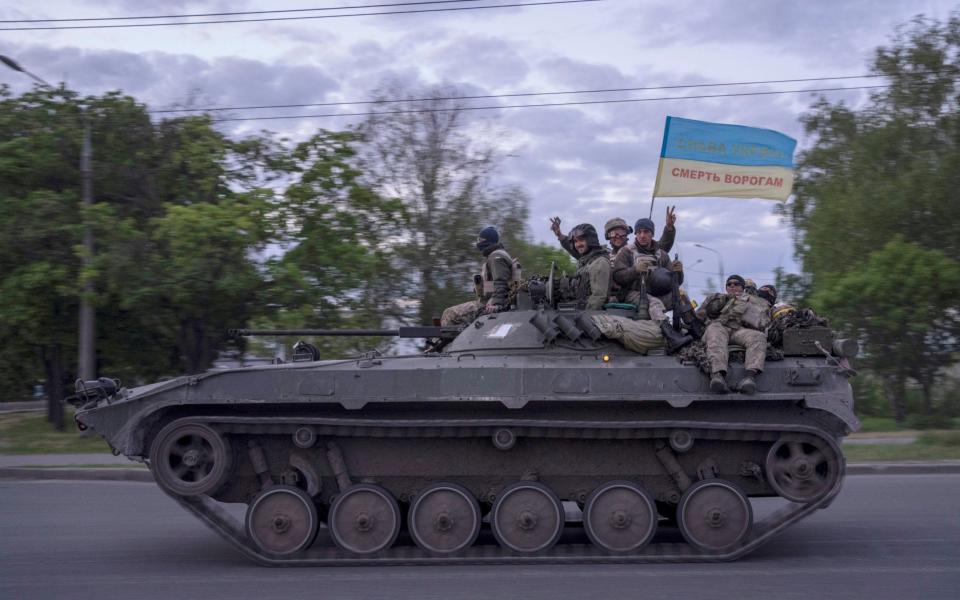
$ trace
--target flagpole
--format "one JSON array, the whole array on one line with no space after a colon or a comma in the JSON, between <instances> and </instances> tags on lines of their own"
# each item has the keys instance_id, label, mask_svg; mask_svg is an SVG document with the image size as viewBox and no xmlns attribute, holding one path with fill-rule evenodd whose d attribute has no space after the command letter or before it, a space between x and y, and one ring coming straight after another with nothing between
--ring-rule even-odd
<instances>
[{"instance_id":1,"label":"flagpole","mask_svg":"<svg viewBox=\"0 0 960 600\"><path fill-rule=\"evenodd\" d=\"M661 176L662 166L663 161L662 156L658 166L657 173L653 190L651 194L650 210L648 218L652 219L653 208L655 201L656 193L658 189Z\"/></svg>"}]
</instances>

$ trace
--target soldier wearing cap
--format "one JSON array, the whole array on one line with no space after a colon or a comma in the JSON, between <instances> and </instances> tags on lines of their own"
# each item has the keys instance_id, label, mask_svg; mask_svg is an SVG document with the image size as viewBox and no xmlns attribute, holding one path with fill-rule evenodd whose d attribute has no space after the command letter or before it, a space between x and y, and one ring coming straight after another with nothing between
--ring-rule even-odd
<instances>
[{"instance_id":1,"label":"soldier wearing cap","mask_svg":"<svg viewBox=\"0 0 960 600\"><path fill-rule=\"evenodd\" d=\"M756 377L762 372L766 354L766 331L771 319L771 308L776 300L776 289L769 285L763 286L755 296L745 292L745 279L738 275L732 275L726 279L726 293L713 294L705 300L699 311L709 320L703 336L711 371L710 390L716 393L727 393L726 377L729 359L729 342L740 345L746 348L745 362L746 374L735 387L738 391L752 395L756 389Z\"/></svg>"},{"instance_id":2,"label":"soldier wearing cap","mask_svg":"<svg viewBox=\"0 0 960 600\"><path fill-rule=\"evenodd\" d=\"M485 258L480 274L475 276L477 299L447 308L441 316L441 326L451 326L469 323L481 314L486 314L509 309L510 282L513 276L513 260L500 242L500 235L495 227L487 226L480 231L475 245Z\"/></svg>"},{"instance_id":3,"label":"soldier wearing cap","mask_svg":"<svg viewBox=\"0 0 960 600\"><path fill-rule=\"evenodd\" d=\"M642 284L641 278L646 277L658 268L663 268L680 273L680 282L683 282L683 264L679 261L671 261L668 252L672 247L675 237L675 215L671 206L667 208L667 225L660 242L654 241L655 225L650 218L639 218L634 225L635 240L632 247L618 254L614 262L612 276L613 282L619 286L626 301L636 303ZM659 297L668 311L672 308L672 295L668 292Z\"/></svg>"}]
</instances>

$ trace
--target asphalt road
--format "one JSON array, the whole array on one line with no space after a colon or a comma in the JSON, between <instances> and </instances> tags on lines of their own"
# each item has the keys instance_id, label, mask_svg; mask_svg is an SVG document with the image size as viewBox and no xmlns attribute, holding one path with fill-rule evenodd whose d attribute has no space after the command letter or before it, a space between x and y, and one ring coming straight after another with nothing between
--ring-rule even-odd
<instances>
[{"instance_id":1,"label":"asphalt road","mask_svg":"<svg viewBox=\"0 0 960 600\"><path fill-rule=\"evenodd\" d=\"M264 568L249 562L150 484L117 482L0 481L0 598L37 598L212 599L384 598L449 599L466 598L505 599L684 598L857 599L956 598L960 593L960 474L934 475L865 475L849 477L835 503L740 561L722 564L531 566L297 568Z\"/></svg>"}]
</instances>

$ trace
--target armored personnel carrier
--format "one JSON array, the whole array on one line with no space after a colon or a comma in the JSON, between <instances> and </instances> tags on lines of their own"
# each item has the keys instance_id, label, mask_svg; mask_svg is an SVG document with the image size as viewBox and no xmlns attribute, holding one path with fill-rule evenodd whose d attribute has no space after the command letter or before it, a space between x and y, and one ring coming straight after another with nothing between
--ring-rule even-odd
<instances>
[{"instance_id":1,"label":"armored personnel carrier","mask_svg":"<svg viewBox=\"0 0 960 600\"><path fill-rule=\"evenodd\" d=\"M320 360L313 346L300 343L293 362L209 372L129 389L107 379L78 385L76 421L103 435L114 451L148 464L160 488L249 557L266 565L412 564L510 562L631 562L729 560L745 555L788 526L830 504L840 489L846 467L839 440L858 426L840 343L832 343L829 330L784 331L784 359L768 362L753 395L710 393L706 374L675 356L635 354L601 335L586 312L524 297L516 310L482 316L461 331L427 328L336 333L452 338L439 352L389 357L373 353L347 360ZM763 518L754 519L755 498L780 497ZM733 363L727 376L732 384L743 375L742 364ZM607 314L630 314L613 308Z\"/></svg>"}]
</instances>

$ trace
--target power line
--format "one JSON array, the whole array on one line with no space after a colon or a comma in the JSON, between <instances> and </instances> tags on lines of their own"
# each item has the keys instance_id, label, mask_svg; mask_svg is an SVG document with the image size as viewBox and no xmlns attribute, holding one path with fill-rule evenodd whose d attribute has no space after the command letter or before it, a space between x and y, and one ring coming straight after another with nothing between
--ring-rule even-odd
<instances>
[{"instance_id":1,"label":"power line","mask_svg":"<svg viewBox=\"0 0 960 600\"><path fill-rule=\"evenodd\" d=\"M390 3L378 4L356 5L337 7L325 7L294 9L280 9L270 10L180 14L138 16L44 19L0 20L0 23L31 23L74 22L163 19L168 18L188 18L222 16L237 16L267 14L276 14L347 10L422 5L480 2L485 0L425 0L423 1Z\"/></svg>"},{"instance_id":2,"label":"power line","mask_svg":"<svg viewBox=\"0 0 960 600\"><path fill-rule=\"evenodd\" d=\"M283 120L309 118L348 117L362 117L386 115L432 113L457 111L494 110L520 108L552 107L611 104L634 103L673 100L685 100L730 97L737 97L771 95L797 93L809 93L833 91L848 91L885 88L885 85L805 89L797 90L781 90L683 96L668 96L649 98L621 99L530 104L523 104L492 106L440 108L434 109L419 109L341 113L332 113L289 115L281 115L254 117L242 117L211 119L215 123L238 121L273 120Z\"/></svg>"},{"instance_id":3,"label":"power line","mask_svg":"<svg viewBox=\"0 0 960 600\"><path fill-rule=\"evenodd\" d=\"M240 19L152 23L133 23L121 24L57 26L0 28L0 31L76 30L83 29L132 28L210 24L243 23L301 20L331 19L336 18L389 15L461 11L556 5L583 3L602 2L607 0L546 0L537 2L522 2L506 4L479 6L467 6L391 11L386 11L363 13L352 13L317 15L306 15L287 17L276 17L252 19Z\"/></svg>"},{"instance_id":4,"label":"power line","mask_svg":"<svg viewBox=\"0 0 960 600\"><path fill-rule=\"evenodd\" d=\"M475 95L407 99L392 99L336 102L241 106L150 110L150 114L157 114L187 112L215 112L222 111L290 108L323 107L354 105L387 104L392 103L438 101L489 99L548 96L557 95L591 94L695 88L809 82L877 78L886 76L878 74L772 80L716 83L691 84L598 89L518 93Z\"/></svg>"}]
</instances>

